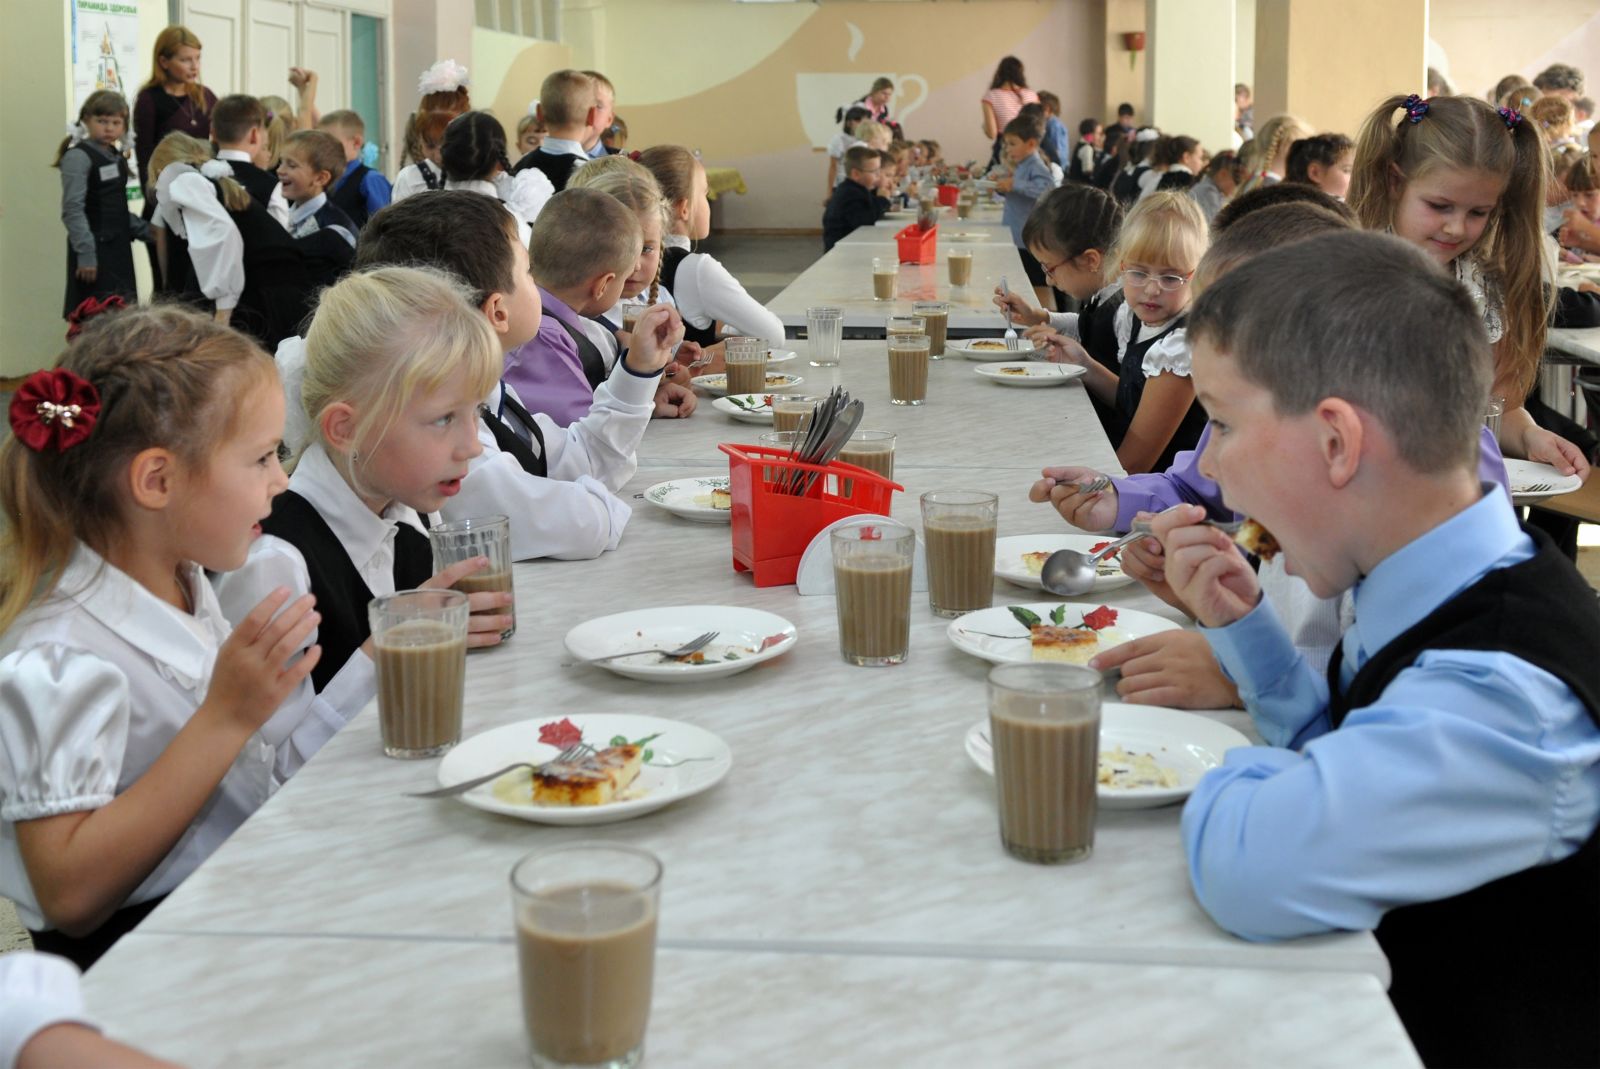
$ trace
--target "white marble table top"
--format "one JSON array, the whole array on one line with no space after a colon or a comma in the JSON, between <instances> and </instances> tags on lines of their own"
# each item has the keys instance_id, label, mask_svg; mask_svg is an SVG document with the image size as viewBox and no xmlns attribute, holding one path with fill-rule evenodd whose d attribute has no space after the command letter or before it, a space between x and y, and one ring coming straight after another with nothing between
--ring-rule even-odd
<instances>
[{"instance_id":1,"label":"white marble table top","mask_svg":"<svg viewBox=\"0 0 1600 1069\"><path fill-rule=\"evenodd\" d=\"M941 230L990 230L999 229L1007 235L1006 240L1010 240L1009 233L1002 220L1003 210L1000 202L978 206L966 219L961 219L954 208L941 206L939 213L938 224ZM916 217L897 212L875 222L875 228L891 228L897 231L914 222Z\"/></svg>"},{"instance_id":2,"label":"white marble table top","mask_svg":"<svg viewBox=\"0 0 1600 1069\"><path fill-rule=\"evenodd\" d=\"M881 332L886 315L909 314L915 300L941 300L951 302L950 325L951 331L1004 330L1003 319L992 303L992 292L1003 276L1020 292L1028 292L1028 282L1016 249L1009 241L939 242L935 261L930 264L901 264L898 268L898 297L892 301L877 301L872 298L872 260L895 258L892 236L882 236L877 228L862 228L835 246L766 305L789 327L804 327L807 307L834 306L843 308L845 330L873 329ZM947 255L952 248L973 253L972 279L967 286L951 287L948 282Z\"/></svg>"},{"instance_id":3,"label":"white marble table top","mask_svg":"<svg viewBox=\"0 0 1600 1069\"><path fill-rule=\"evenodd\" d=\"M1585 363L1600 364L1600 327L1583 329L1561 328L1552 328L1548 333L1547 348Z\"/></svg>"},{"instance_id":4,"label":"white marble table top","mask_svg":"<svg viewBox=\"0 0 1600 1069\"><path fill-rule=\"evenodd\" d=\"M733 748L734 770L715 790L634 821L584 830L541 826L486 814L454 801L418 801L400 795L432 786L434 762L396 762L380 756L374 710L363 712L149 919L146 931L456 936L493 936L501 930L504 874L520 852L589 836L638 843L660 852L670 871L662 935L703 946L821 950L874 948L972 955L1365 972L1387 980L1387 963L1369 934L1331 936L1272 946L1245 943L1217 928L1193 901L1178 840L1178 808L1102 813L1095 856L1083 864L1047 869L1012 860L999 846L991 781L969 764L962 733L985 714L985 664L949 646L945 622L914 601L911 657L890 669L852 668L839 661L833 598L797 596L792 587L759 588L732 570L727 527L689 523L639 501L620 549L595 561L521 563L515 568L520 627L510 645L469 660L467 735L526 718L557 719L572 712L635 712L683 720L716 732ZM1000 493L1000 535L1061 530L1055 512L1025 498L1043 460L1117 469L1081 388L1007 391L969 375L964 362L946 362L934 375L953 374L948 415L882 405L875 372L864 377L869 425L903 433L892 514L920 529L917 496L932 489L983 488ZM796 624L801 640L793 652L743 674L694 686L650 686L594 668L562 669L562 635L583 620L626 609L699 603L748 606L778 613ZM661 421L650 428L630 495L661 479L727 471L716 441L753 441L758 429L707 410L686 421ZM1117 591L1112 604L1180 617L1136 586ZM845 380L881 343L846 343ZM995 604L1038 600L1038 594L997 581ZM271 873L292 872L313 897L285 894ZM1244 713L1215 714L1248 730ZM839 759L848 750L874 755L871 761Z\"/></svg>"},{"instance_id":5,"label":"white marble table top","mask_svg":"<svg viewBox=\"0 0 1600 1069\"><path fill-rule=\"evenodd\" d=\"M1040 1066L1056 1064L1207 1067L1283 1066L1397 1069L1420 1064L1378 983L1368 976L1321 973L1284 974L1238 970L922 957L736 952L681 948L665 940L658 950L644 1064L649 1067L796 1066ZM527 1065L515 952L505 930L488 942L129 936L86 979L87 1001L110 1035L186 1065L273 1069L283 1066L520 1067ZM494 919L509 928L509 904L500 902Z\"/></svg>"}]
</instances>

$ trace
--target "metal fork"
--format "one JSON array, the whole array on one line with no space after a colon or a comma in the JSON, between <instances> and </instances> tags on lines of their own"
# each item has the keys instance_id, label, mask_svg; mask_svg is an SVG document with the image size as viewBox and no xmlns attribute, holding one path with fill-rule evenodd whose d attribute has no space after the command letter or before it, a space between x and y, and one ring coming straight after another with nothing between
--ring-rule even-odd
<instances>
[{"instance_id":1,"label":"metal fork","mask_svg":"<svg viewBox=\"0 0 1600 1069\"><path fill-rule=\"evenodd\" d=\"M1111 486L1112 480L1110 476L1102 474L1080 483L1077 488L1078 493L1086 496L1103 492Z\"/></svg>"},{"instance_id":2,"label":"metal fork","mask_svg":"<svg viewBox=\"0 0 1600 1069\"><path fill-rule=\"evenodd\" d=\"M710 643L721 632L711 631L700 635L693 640L676 649L651 649L623 652L591 658L563 662L563 667L569 667L593 664L625 657L652 654L659 654L665 659L677 659L698 651Z\"/></svg>"},{"instance_id":3,"label":"metal fork","mask_svg":"<svg viewBox=\"0 0 1600 1069\"><path fill-rule=\"evenodd\" d=\"M516 762L488 774L445 787L425 792L409 792L405 796L417 798L438 798L458 796L520 768L527 768L535 772L555 764L572 761L594 751L594 747L587 743L580 742L569 746L549 761L537 765L529 762Z\"/></svg>"},{"instance_id":4,"label":"metal fork","mask_svg":"<svg viewBox=\"0 0 1600 1069\"><path fill-rule=\"evenodd\" d=\"M1514 489L1514 493L1521 494L1545 493L1553 489L1553 484L1546 482L1542 482Z\"/></svg>"},{"instance_id":5,"label":"metal fork","mask_svg":"<svg viewBox=\"0 0 1600 1069\"><path fill-rule=\"evenodd\" d=\"M1003 338L1007 351L1020 351L1020 341L1012 325L1012 317L1010 307L1007 303L1004 308L1007 327ZM1010 293L1006 277L1002 276L1000 283L1003 296L1009 296Z\"/></svg>"}]
</instances>

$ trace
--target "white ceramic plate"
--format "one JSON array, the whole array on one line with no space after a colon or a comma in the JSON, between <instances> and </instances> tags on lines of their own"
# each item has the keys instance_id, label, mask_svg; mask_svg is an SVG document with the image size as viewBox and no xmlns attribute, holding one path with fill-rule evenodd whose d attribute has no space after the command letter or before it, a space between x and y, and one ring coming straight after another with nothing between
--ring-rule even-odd
<instances>
[{"instance_id":1,"label":"white ceramic plate","mask_svg":"<svg viewBox=\"0 0 1600 1069\"><path fill-rule=\"evenodd\" d=\"M1115 788L1102 785L1097 788L1098 805L1108 809L1148 808L1173 804L1187 797L1205 772L1220 765L1227 749L1252 745L1244 735L1228 726L1196 714L1167 708L1108 702L1102 704L1100 746L1103 752L1119 747L1131 754L1150 754L1157 764L1173 770L1179 777L1179 786L1170 788L1145 787ZM981 771L993 775L993 755L987 718L973 725L965 735L966 752Z\"/></svg>"},{"instance_id":2,"label":"white ceramic plate","mask_svg":"<svg viewBox=\"0 0 1600 1069\"><path fill-rule=\"evenodd\" d=\"M1509 478L1514 502L1521 504L1575 491L1582 487L1582 480L1576 475L1563 475L1550 465L1537 462L1506 458L1505 463ZM1548 489L1531 491L1527 488L1544 484Z\"/></svg>"},{"instance_id":3,"label":"white ceramic plate","mask_svg":"<svg viewBox=\"0 0 1600 1069\"><path fill-rule=\"evenodd\" d=\"M694 386L713 396L723 396L726 392L726 374L712 374L695 377L692 381ZM804 381L801 376L770 372L767 375L766 387L769 392L786 390L799 385Z\"/></svg>"},{"instance_id":4,"label":"white ceramic plate","mask_svg":"<svg viewBox=\"0 0 1600 1069\"><path fill-rule=\"evenodd\" d=\"M698 664L664 662L655 654L610 659L597 665L624 677L661 682L689 682L735 674L787 653L797 642L797 628L785 618L764 611L732 606L692 605L629 611L589 620L572 628L564 638L565 649L577 660L632 650L676 648L711 630L719 634L704 650L706 662Z\"/></svg>"},{"instance_id":5,"label":"white ceramic plate","mask_svg":"<svg viewBox=\"0 0 1600 1069\"><path fill-rule=\"evenodd\" d=\"M726 476L709 476L665 481L649 487L643 494L645 500L679 517L700 523L723 524L730 522L731 509L717 509L710 504L713 489L728 489L730 479Z\"/></svg>"},{"instance_id":6,"label":"white ceramic plate","mask_svg":"<svg viewBox=\"0 0 1600 1069\"><path fill-rule=\"evenodd\" d=\"M947 340L947 350L961 355L970 360L990 362L1015 360L1020 361L1029 360L1034 351L1034 344L1026 338L1019 338L1019 348L1014 351L1007 351L1003 346L1003 338L986 338L984 339ZM973 348L974 342L997 343L1002 348Z\"/></svg>"},{"instance_id":7,"label":"white ceramic plate","mask_svg":"<svg viewBox=\"0 0 1600 1069\"><path fill-rule=\"evenodd\" d=\"M1067 548L1088 554L1097 546L1113 540L1115 536L1052 533L1048 534L1010 536L999 538L996 543L996 575L1015 585L1036 590L1042 590L1039 574L1029 571L1022 558L1024 554L1032 552L1053 552ZM1121 569L1120 554L1109 561L1103 561L1092 592L1097 593L1131 583L1135 580Z\"/></svg>"},{"instance_id":8,"label":"white ceramic plate","mask_svg":"<svg viewBox=\"0 0 1600 1069\"><path fill-rule=\"evenodd\" d=\"M795 351L779 348L770 348L768 351L767 362L769 366L773 364L784 363L795 359L799 355Z\"/></svg>"},{"instance_id":9,"label":"white ceramic plate","mask_svg":"<svg viewBox=\"0 0 1600 1069\"><path fill-rule=\"evenodd\" d=\"M593 825L632 819L711 788L726 775L732 763L730 747L718 736L697 726L649 716L610 714L572 714L568 719L583 731L585 740L603 749L618 734L631 741L659 733L659 737L646 745L653 754L623 798L601 806L549 806L511 800L526 789L531 800L531 782L528 770L518 770L457 797L475 808L540 823L570 825ZM485 775L521 759L534 763L553 759L559 752L559 747L539 742L540 727L563 718L552 716L502 726L467 739L442 757L437 772L439 786L448 786Z\"/></svg>"},{"instance_id":10,"label":"white ceramic plate","mask_svg":"<svg viewBox=\"0 0 1600 1069\"><path fill-rule=\"evenodd\" d=\"M947 629L947 636L952 644L962 651L994 663L1030 662L1032 658L1028 631L1012 614L1005 605L968 613L951 621ZM1116 623L1101 632L1100 652L1134 639L1166 631L1180 629L1180 625L1159 616L1111 605L1118 613ZM1046 622L1058 605L1065 604L1064 626L1076 626L1082 621L1083 615L1098 608L1096 601L1078 602L1040 602L1012 603L1033 612Z\"/></svg>"},{"instance_id":11,"label":"white ceramic plate","mask_svg":"<svg viewBox=\"0 0 1600 1069\"><path fill-rule=\"evenodd\" d=\"M1079 365L1028 361L1025 356L1022 362L1014 361L981 364L973 369L976 374L1002 386L1033 388L1063 385L1085 375L1088 369Z\"/></svg>"},{"instance_id":12,"label":"white ceramic plate","mask_svg":"<svg viewBox=\"0 0 1600 1069\"><path fill-rule=\"evenodd\" d=\"M713 408L724 413L741 422L763 424L771 424L773 420L773 411L767 394L742 394L718 396L712 403Z\"/></svg>"}]
</instances>

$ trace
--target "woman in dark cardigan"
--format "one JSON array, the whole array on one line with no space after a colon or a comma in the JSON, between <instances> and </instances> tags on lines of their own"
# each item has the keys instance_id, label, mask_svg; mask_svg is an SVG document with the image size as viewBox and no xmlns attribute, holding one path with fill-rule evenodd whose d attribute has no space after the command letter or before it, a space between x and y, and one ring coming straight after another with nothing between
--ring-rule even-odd
<instances>
[{"instance_id":1,"label":"woman in dark cardigan","mask_svg":"<svg viewBox=\"0 0 1600 1069\"><path fill-rule=\"evenodd\" d=\"M133 128L139 180L146 197L146 219L153 208L147 183L148 160L155 147L166 134L176 130L204 140L210 137L211 111L217 100L215 94L200 82L201 41L185 27L176 25L165 28L155 42L152 75L137 96L133 110Z\"/></svg>"}]
</instances>

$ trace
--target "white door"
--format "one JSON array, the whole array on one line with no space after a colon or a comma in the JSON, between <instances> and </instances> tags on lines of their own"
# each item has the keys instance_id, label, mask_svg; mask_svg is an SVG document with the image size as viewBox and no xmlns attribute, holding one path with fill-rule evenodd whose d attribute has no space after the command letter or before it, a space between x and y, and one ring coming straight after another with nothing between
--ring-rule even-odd
<instances>
[{"instance_id":1,"label":"white door","mask_svg":"<svg viewBox=\"0 0 1600 1069\"><path fill-rule=\"evenodd\" d=\"M256 96L273 95L286 98L293 106L295 96L288 82L288 69L297 65L298 52L297 5L289 0L250 0L245 41L247 50L243 91Z\"/></svg>"},{"instance_id":2,"label":"white door","mask_svg":"<svg viewBox=\"0 0 1600 1069\"><path fill-rule=\"evenodd\" d=\"M306 5L301 7L301 30L300 65L316 71L319 75L318 106L322 113L349 107L349 64L348 15L343 11Z\"/></svg>"},{"instance_id":3,"label":"white door","mask_svg":"<svg viewBox=\"0 0 1600 1069\"><path fill-rule=\"evenodd\" d=\"M242 0L186 0L183 12L184 23L202 42L201 81L219 97L239 91L244 82L242 66L243 51L242 38L243 10Z\"/></svg>"}]
</instances>

